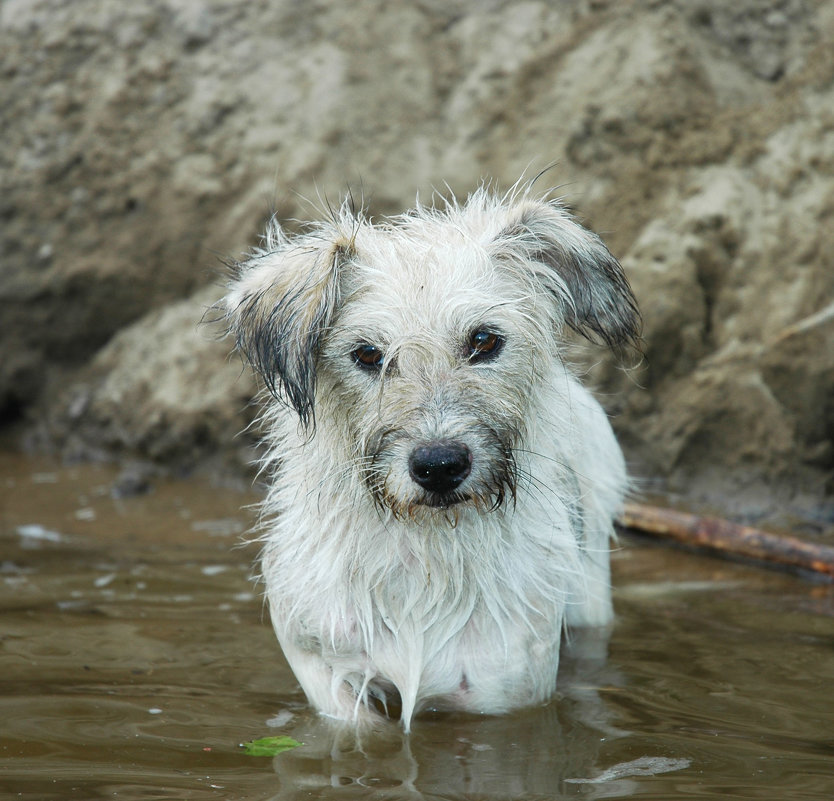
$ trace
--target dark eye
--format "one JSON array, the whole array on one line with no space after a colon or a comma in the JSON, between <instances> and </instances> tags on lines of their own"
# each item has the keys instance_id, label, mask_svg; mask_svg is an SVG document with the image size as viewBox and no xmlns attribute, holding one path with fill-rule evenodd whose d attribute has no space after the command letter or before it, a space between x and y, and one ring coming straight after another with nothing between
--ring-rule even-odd
<instances>
[{"instance_id":1,"label":"dark eye","mask_svg":"<svg viewBox=\"0 0 834 801\"><path fill-rule=\"evenodd\" d=\"M383 363L383 354L382 350L372 345L364 344L357 347L351 354L352 358L359 367L372 369L381 367Z\"/></svg>"},{"instance_id":2,"label":"dark eye","mask_svg":"<svg viewBox=\"0 0 834 801\"><path fill-rule=\"evenodd\" d=\"M470 361L478 361L490 359L497 355L501 348L504 342L503 338L498 334L494 332L486 330L477 330L470 336L468 347Z\"/></svg>"}]
</instances>

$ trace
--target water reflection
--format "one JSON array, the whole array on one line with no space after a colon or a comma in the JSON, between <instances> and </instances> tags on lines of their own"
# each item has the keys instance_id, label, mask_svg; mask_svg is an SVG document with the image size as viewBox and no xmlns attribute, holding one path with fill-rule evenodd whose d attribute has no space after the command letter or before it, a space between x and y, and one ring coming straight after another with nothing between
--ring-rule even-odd
<instances>
[{"instance_id":1,"label":"water reflection","mask_svg":"<svg viewBox=\"0 0 834 801\"><path fill-rule=\"evenodd\" d=\"M273 767L278 775L281 790L273 797L274 801L307 797L310 790L330 789L333 797L366 797L370 789L387 798L473 797L502 799L552 795L571 791L566 779L596 775L600 744L605 740L599 731L577 722L582 719L563 704L555 704L504 718L450 717L420 721L411 736L405 736L399 727L389 725L359 734L349 729L341 728L322 718L308 718L288 730L291 735L304 743L304 747L275 757Z\"/></svg>"}]
</instances>

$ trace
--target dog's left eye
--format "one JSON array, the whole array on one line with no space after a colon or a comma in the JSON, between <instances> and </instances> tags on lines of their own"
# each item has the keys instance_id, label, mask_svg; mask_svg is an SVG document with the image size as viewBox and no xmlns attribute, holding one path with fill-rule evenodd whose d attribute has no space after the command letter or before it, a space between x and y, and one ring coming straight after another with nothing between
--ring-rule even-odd
<instances>
[{"instance_id":1,"label":"dog's left eye","mask_svg":"<svg viewBox=\"0 0 834 801\"><path fill-rule=\"evenodd\" d=\"M382 350L372 345L366 344L359 346L350 354L359 367L372 369L381 367L383 363L383 354Z\"/></svg>"},{"instance_id":2,"label":"dog's left eye","mask_svg":"<svg viewBox=\"0 0 834 801\"><path fill-rule=\"evenodd\" d=\"M477 330L470 337L468 345L468 354L470 361L476 361L488 359L497 355L504 342L503 338L498 334L494 332L486 330Z\"/></svg>"}]
</instances>

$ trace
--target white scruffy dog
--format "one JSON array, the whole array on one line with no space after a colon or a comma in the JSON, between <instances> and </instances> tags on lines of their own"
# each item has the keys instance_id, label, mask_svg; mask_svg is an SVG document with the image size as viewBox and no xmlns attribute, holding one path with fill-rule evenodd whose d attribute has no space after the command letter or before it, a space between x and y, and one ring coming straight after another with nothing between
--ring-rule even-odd
<instances>
[{"instance_id":1,"label":"white scruffy dog","mask_svg":"<svg viewBox=\"0 0 834 801\"><path fill-rule=\"evenodd\" d=\"M345 204L331 218L289 238L273 220L260 247L237 265L224 308L238 347L263 378L271 393L264 415L269 451L265 466L273 483L264 504L262 569L275 631L291 666L312 704L327 716L359 723L385 714L400 718L407 731L421 708L497 713L542 702L554 693L562 628L610 623L609 538L627 484L623 458L604 411L563 362L565 326L616 347L638 338L639 314L622 269L597 236L578 225L556 202L534 198L526 185L502 197L483 187L461 204L451 201L375 223Z\"/></svg>"}]
</instances>

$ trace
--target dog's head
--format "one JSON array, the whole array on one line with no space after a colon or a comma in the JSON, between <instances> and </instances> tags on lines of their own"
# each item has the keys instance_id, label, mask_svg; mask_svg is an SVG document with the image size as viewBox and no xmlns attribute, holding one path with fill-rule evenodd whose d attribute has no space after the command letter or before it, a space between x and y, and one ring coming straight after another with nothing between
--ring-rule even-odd
<instances>
[{"instance_id":1,"label":"dog's head","mask_svg":"<svg viewBox=\"0 0 834 801\"><path fill-rule=\"evenodd\" d=\"M226 300L226 311L238 348L261 375L276 399L292 408L311 436L319 436L316 427L327 426L329 442L343 451L334 468L342 476L347 459L356 466L378 503L400 514L469 502L492 508L515 491L514 446L524 432L536 388L557 362L564 325L616 349L638 340L640 317L622 268L598 237L578 224L558 205L518 193L503 198L481 189L461 205L424 209L375 224L346 206L307 233L289 239L273 221L261 247L240 264Z\"/></svg>"}]
</instances>

